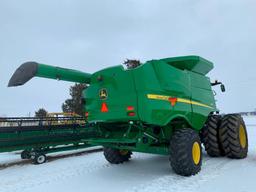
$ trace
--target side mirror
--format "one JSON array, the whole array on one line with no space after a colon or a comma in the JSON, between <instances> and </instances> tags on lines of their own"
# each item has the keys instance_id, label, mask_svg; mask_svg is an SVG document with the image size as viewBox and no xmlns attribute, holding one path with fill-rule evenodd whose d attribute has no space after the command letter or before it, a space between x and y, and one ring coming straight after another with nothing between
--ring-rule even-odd
<instances>
[{"instance_id":1,"label":"side mirror","mask_svg":"<svg viewBox=\"0 0 256 192\"><path fill-rule=\"evenodd\" d=\"M226 88L225 90L225 86L226 85L222 84L221 84L220 88L221 86L221 91L224 92L225 92Z\"/></svg>"}]
</instances>

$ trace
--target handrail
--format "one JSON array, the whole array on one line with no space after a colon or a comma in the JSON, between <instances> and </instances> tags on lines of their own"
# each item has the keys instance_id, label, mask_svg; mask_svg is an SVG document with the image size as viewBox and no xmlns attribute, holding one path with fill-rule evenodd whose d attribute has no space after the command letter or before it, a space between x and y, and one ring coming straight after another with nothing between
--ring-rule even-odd
<instances>
[{"instance_id":1,"label":"handrail","mask_svg":"<svg viewBox=\"0 0 256 192\"><path fill-rule=\"evenodd\" d=\"M69 116L65 117L46 117L42 118L32 117L11 117L3 118L5 117L0 117L0 127L13 127L32 126L42 126L61 125L82 124L84 124L86 123L86 119L83 117L76 117L72 116L68 117Z\"/></svg>"}]
</instances>

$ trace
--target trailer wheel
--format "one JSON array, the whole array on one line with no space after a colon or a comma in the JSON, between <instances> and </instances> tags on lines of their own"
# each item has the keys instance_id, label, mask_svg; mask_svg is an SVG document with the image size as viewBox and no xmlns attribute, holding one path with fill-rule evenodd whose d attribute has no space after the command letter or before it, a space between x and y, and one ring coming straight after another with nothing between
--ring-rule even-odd
<instances>
[{"instance_id":1,"label":"trailer wheel","mask_svg":"<svg viewBox=\"0 0 256 192\"><path fill-rule=\"evenodd\" d=\"M42 164L46 162L46 158L47 159L45 154L41 153L36 153L35 156L32 157L33 163L36 164Z\"/></svg>"},{"instance_id":2,"label":"trailer wheel","mask_svg":"<svg viewBox=\"0 0 256 192\"><path fill-rule=\"evenodd\" d=\"M124 162L129 161L129 160L131 157L132 152L131 152L127 150L122 150L106 147L104 147L103 152L104 150L104 155L107 161L111 163L112 164L119 164Z\"/></svg>"},{"instance_id":3,"label":"trailer wheel","mask_svg":"<svg viewBox=\"0 0 256 192\"><path fill-rule=\"evenodd\" d=\"M246 128L245 124L242 117L240 115L236 114L228 114L223 117L222 122L220 126L220 131L219 133L221 144L226 154L229 158L240 159L244 158L247 156L248 150L248 140Z\"/></svg>"},{"instance_id":4,"label":"trailer wheel","mask_svg":"<svg viewBox=\"0 0 256 192\"><path fill-rule=\"evenodd\" d=\"M202 152L200 139L199 134L195 131L189 128L183 128L174 132L170 142L170 162L171 166L176 173L183 176L189 176L197 174L201 169L202 159Z\"/></svg>"},{"instance_id":5,"label":"trailer wheel","mask_svg":"<svg viewBox=\"0 0 256 192\"><path fill-rule=\"evenodd\" d=\"M201 132L202 141L205 147L205 149L208 155L212 157L217 157L226 155L225 154L225 153L221 146L219 138L219 126L221 118L221 116L217 115L212 115L210 116L209 116L207 121Z\"/></svg>"},{"instance_id":6,"label":"trailer wheel","mask_svg":"<svg viewBox=\"0 0 256 192\"><path fill-rule=\"evenodd\" d=\"M21 159L30 159L31 158L30 151L26 150L25 150L21 152Z\"/></svg>"}]
</instances>

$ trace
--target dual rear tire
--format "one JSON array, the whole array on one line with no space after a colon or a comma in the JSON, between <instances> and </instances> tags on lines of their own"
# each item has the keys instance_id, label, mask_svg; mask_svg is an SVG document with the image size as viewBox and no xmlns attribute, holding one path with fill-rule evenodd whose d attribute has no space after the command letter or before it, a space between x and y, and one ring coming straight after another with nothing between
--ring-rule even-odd
<instances>
[{"instance_id":1,"label":"dual rear tire","mask_svg":"<svg viewBox=\"0 0 256 192\"><path fill-rule=\"evenodd\" d=\"M238 159L242 159L247 157L248 149L248 140L246 128L245 124L241 116L236 114L231 114L223 117L219 128L219 140L223 150L226 156L230 158Z\"/></svg>"},{"instance_id":2,"label":"dual rear tire","mask_svg":"<svg viewBox=\"0 0 256 192\"><path fill-rule=\"evenodd\" d=\"M204 145L206 151L209 156L214 157L224 156L225 154L225 153L221 145L221 143L219 137L219 129L221 120L221 116L217 115L213 115L209 116L200 134L202 142Z\"/></svg>"},{"instance_id":3,"label":"dual rear tire","mask_svg":"<svg viewBox=\"0 0 256 192\"><path fill-rule=\"evenodd\" d=\"M204 145L207 154L212 157L226 156L230 158L237 159L241 159L246 157L248 152L248 141L246 127L244 122L241 116L237 114L229 114L222 117L215 115L209 116L209 117L205 125L200 134L193 130L188 128L179 129L175 131L171 139L170 146L170 160L171 166L176 173L183 176L189 176L197 174L201 170L202 158L201 140Z\"/></svg>"},{"instance_id":4,"label":"dual rear tire","mask_svg":"<svg viewBox=\"0 0 256 192\"><path fill-rule=\"evenodd\" d=\"M237 159L241 159L246 157L248 152L248 141L246 127L244 122L241 116L237 114L229 114L222 117L215 115L209 117L201 133L202 141L204 143L205 149L208 155L213 157L226 156L230 158Z\"/></svg>"}]
</instances>

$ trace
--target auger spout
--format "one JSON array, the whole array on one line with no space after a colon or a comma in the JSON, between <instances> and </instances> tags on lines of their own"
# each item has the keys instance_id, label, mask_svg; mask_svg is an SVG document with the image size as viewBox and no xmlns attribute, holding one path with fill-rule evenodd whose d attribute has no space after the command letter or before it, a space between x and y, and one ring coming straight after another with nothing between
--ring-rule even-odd
<instances>
[{"instance_id":1,"label":"auger spout","mask_svg":"<svg viewBox=\"0 0 256 192\"><path fill-rule=\"evenodd\" d=\"M52 79L68 81L73 82L90 84L91 76L91 74L71 69L62 68L38 63L36 62L27 62L23 64L22 64L14 73L9 81L8 86L9 87L11 87L23 85L27 82L34 77L39 77Z\"/></svg>"}]
</instances>

